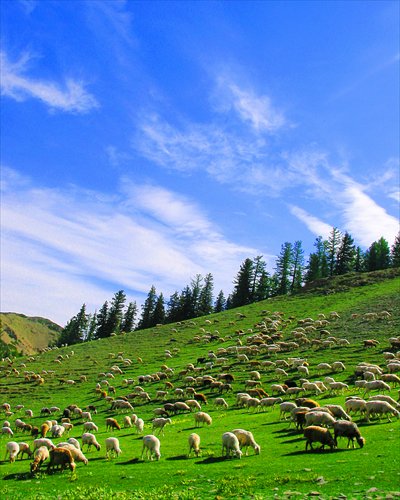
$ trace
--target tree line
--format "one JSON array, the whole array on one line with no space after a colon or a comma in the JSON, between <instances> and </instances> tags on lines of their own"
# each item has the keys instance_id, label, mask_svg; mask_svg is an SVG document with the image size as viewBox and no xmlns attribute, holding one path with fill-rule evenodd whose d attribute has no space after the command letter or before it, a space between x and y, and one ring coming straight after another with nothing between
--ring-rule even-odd
<instances>
[{"instance_id":1,"label":"tree line","mask_svg":"<svg viewBox=\"0 0 400 500\"><path fill-rule=\"evenodd\" d=\"M162 293L158 294L153 284L142 306L140 315L136 302L126 303L126 296L123 290L117 292L110 302L106 301L99 310L93 313L87 313L85 303L75 316L68 321L60 337L59 344L73 344L108 337L112 334L116 334L153 327L158 324L165 324L190 319L257 302L274 296L296 294L305 285L319 279L354 272L366 272L396 267L400 267L400 232L391 248L383 237L372 243L366 251L355 245L353 238L347 231L343 234L334 226L327 239L317 238L306 263L301 241L289 242L284 243L276 260L273 274L268 272L266 263L261 256L245 259L233 281L234 288L227 298L221 289L214 300L214 288L213 277L211 272L204 277L197 274L181 292L175 291L166 302Z\"/></svg>"}]
</instances>

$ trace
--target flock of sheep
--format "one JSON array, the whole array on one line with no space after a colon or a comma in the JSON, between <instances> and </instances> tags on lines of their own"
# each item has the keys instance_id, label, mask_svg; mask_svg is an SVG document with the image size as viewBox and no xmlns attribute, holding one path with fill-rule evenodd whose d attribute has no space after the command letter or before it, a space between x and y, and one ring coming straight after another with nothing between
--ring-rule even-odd
<instances>
[{"instance_id":1,"label":"flock of sheep","mask_svg":"<svg viewBox=\"0 0 400 500\"><path fill-rule=\"evenodd\" d=\"M273 411L273 407L279 407L279 420L295 426L305 437L305 450L313 449L313 443L319 443L321 448L328 446L331 450L338 446L338 437L348 438L347 446L355 446L354 439L361 448L366 443L353 419L354 414L368 421L372 418L400 418L400 403L387 394L370 395L371 391L388 392L400 385L400 353L397 349L400 344L400 338L390 338L388 350L384 352L379 365L361 361L356 367L354 387L335 380L332 375L344 373L347 369L342 361L323 362L314 366L305 358L290 356L292 350L311 349L331 350L332 346L345 349L350 343L347 339L334 337L326 328L340 316L333 311L328 319L321 313L316 321L308 317L299 321L287 340L282 339L283 314L278 312L266 316L250 330L239 330L222 340L217 333L210 334L206 329L212 323L207 319L190 343L222 341L231 345L208 351L207 355L188 364L179 371L163 363L159 372L129 378L127 373L133 362L122 353L109 353L106 370L100 373L92 391L114 416L105 419L106 431L114 432L124 428L135 428L137 434L143 434L146 422L133 413L134 405L151 405L154 416L151 420L152 434L145 435L142 440L141 458L160 460L161 454L161 443L159 438L177 415L193 413L194 427L213 425L212 416L202 408L209 403L216 409L245 409L249 412ZM33 411L22 404L12 406L4 401L0 408L5 417L0 434L11 439L19 433L30 434L34 438L32 448L28 443L11 440L6 443L6 458L11 462L26 455L31 459L30 471L35 474L46 462L48 473L56 468L75 470L76 463L89 464L83 451L85 445L87 452L93 447L100 452L101 446L96 437L99 427L93 420L97 415L97 407L89 404L84 410L77 404L72 404L62 410L57 406L41 408L41 415L49 417L38 428L23 420L21 412L25 412L25 421L34 417ZM251 431L239 428L222 433L222 456L240 458L251 446L257 456L262 451ZM42 385L47 377L56 377L56 370L47 366L39 373L31 372L25 363L17 369L8 357L2 364L3 377L18 377ZM113 435L105 439L105 459L117 458L122 453L119 439ZM199 434L191 433L188 437L188 458L193 451L197 458L201 452ZM321 404L314 399L339 395L345 397L344 406L333 404ZM229 371L229 363L238 363L242 373L246 373L247 380L238 382ZM73 437L56 444L50 439L61 439L75 429L82 424L81 443ZM69 350L68 354L59 354L53 361L56 366L67 364L74 352ZM59 378L59 384L91 383L83 373L78 380ZM179 359L179 348L164 351L163 356L166 360ZM262 379L267 373L274 379L266 392L262 386ZM238 390L235 404L229 404L225 395L232 394L234 385ZM372 338L363 342L364 349L375 348L379 343ZM388 319L391 314L384 311L365 320ZM309 381L310 373L325 377L321 380ZM158 386L155 395L143 387ZM118 384L118 392L125 391L124 395L116 396L117 389L114 384ZM351 391L353 395L343 396Z\"/></svg>"}]
</instances>

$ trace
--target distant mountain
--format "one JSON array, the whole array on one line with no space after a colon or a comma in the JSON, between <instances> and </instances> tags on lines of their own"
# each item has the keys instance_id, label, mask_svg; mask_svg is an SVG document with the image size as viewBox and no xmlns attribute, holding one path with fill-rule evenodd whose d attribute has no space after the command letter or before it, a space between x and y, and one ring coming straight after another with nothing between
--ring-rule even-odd
<instances>
[{"instance_id":1,"label":"distant mountain","mask_svg":"<svg viewBox=\"0 0 400 500\"><path fill-rule=\"evenodd\" d=\"M14 352L16 351L25 354L35 354L40 350L56 342L62 330L62 327L51 321L45 318L39 317L29 317L25 315L16 313L0 313L0 349L5 352L9 351Z\"/></svg>"}]
</instances>

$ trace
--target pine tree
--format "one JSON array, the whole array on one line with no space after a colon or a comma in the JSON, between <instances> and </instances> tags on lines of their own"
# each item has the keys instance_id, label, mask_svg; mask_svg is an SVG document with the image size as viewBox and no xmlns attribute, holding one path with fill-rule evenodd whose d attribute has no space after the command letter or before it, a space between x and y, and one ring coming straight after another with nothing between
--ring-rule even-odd
<instances>
[{"instance_id":1,"label":"pine tree","mask_svg":"<svg viewBox=\"0 0 400 500\"><path fill-rule=\"evenodd\" d=\"M329 276L333 276L335 270L338 250L342 237L340 232L338 228L333 227L328 239L327 244L327 256L328 260Z\"/></svg>"},{"instance_id":2,"label":"pine tree","mask_svg":"<svg viewBox=\"0 0 400 500\"><path fill-rule=\"evenodd\" d=\"M123 290L119 290L113 297L109 311L107 328L109 337L113 333L119 333L121 324L123 319L123 311L126 299L126 296Z\"/></svg>"},{"instance_id":3,"label":"pine tree","mask_svg":"<svg viewBox=\"0 0 400 500\"><path fill-rule=\"evenodd\" d=\"M281 246L281 250L280 254L277 258L276 265L276 274L278 282L277 295L283 295L287 294L290 290L290 270L292 255L292 243L286 242Z\"/></svg>"},{"instance_id":4,"label":"pine tree","mask_svg":"<svg viewBox=\"0 0 400 500\"><path fill-rule=\"evenodd\" d=\"M164 324L166 315L165 316L165 311L163 294L161 292L156 301L156 302L152 318L152 325L150 326L154 326L158 324Z\"/></svg>"},{"instance_id":5,"label":"pine tree","mask_svg":"<svg viewBox=\"0 0 400 500\"><path fill-rule=\"evenodd\" d=\"M253 260L253 278L251 290L251 300L252 302L256 300L256 295L259 282L260 279L262 275L266 268L266 264L264 260L262 260L262 256L256 256Z\"/></svg>"},{"instance_id":6,"label":"pine tree","mask_svg":"<svg viewBox=\"0 0 400 500\"><path fill-rule=\"evenodd\" d=\"M192 294L192 290L190 286L186 286L182 291L180 297L180 311L182 320L186 320L194 317L195 311L195 306Z\"/></svg>"},{"instance_id":7,"label":"pine tree","mask_svg":"<svg viewBox=\"0 0 400 500\"><path fill-rule=\"evenodd\" d=\"M137 313L137 306L136 302L130 302L124 315L122 324L121 325L121 331L124 332L130 332L134 330L135 326L136 319Z\"/></svg>"},{"instance_id":8,"label":"pine tree","mask_svg":"<svg viewBox=\"0 0 400 500\"><path fill-rule=\"evenodd\" d=\"M94 314L89 314L88 317L88 326L85 338L84 340L86 341L90 341L94 339L97 327L97 313L95 310Z\"/></svg>"},{"instance_id":9,"label":"pine tree","mask_svg":"<svg viewBox=\"0 0 400 500\"><path fill-rule=\"evenodd\" d=\"M391 248L391 256L390 254L391 260L391 266L394 267L400 267L400 232L396 237L394 242Z\"/></svg>"},{"instance_id":10,"label":"pine tree","mask_svg":"<svg viewBox=\"0 0 400 500\"><path fill-rule=\"evenodd\" d=\"M341 275L355 270L355 263L356 251L353 238L351 236L348 232L344 232L346 233L343 235L341 243L338 249L335 270L334 274Z\"/></svg>"},{"instance_id":11,"label":"pine tree","mask_svg":"<svg viewBox=\"0 0 400 500\"><path fill-rule=\"evenodd\" d=\"M251 259L247 258L242 264L238 273L234 281L235 286L233 291L229 299L229 305L233 308L248 304L252 302L252 291L254 272L254 265Z\"/></svg>"},{"instance_id":12,"label":"pine tree","mask_svg":"<svg viewBox=\"0 0 400 500\"><path fill-rule=\"evenodd\" d=\"M190 300L191 302L190 307L188 304L188 313L190 318L196 317L200 315L199 313L200 303L200 297L202 289L202 283L203 277L199 274L197 274L194 279L191 280L191 287Z\"/></svg>"},{"instance_id":13,"label":"pine tree","mask_svg":"<svg viewBox=\"0 0 400 500\"><path fill-rule=\"evenodd\" d=\"M181 307L179 294L176 290L170 297L168 304L168 306L166 316L166 321L169 323L173 323L181 320L182 319L181 312Z\"/></svg>"},{"instance_id":14,"label":"pine tree","mask_svg":"<svg viewBox=\"0 0 400 500\"><path fill-rule=\"evenodd\" d=\"M310 254L308 263L307 270L305 277L305 281L309 283L315 280L326 277L329 275L328 259L327 254L327 242L323 240L320 235L314 242L315 252Z\"/></svg>"},{"instance_id":15,"label":"pine tree","mask_svg":"<svg viewBox=\"0 0 400 500\"><path fill-rule=\"evenodd\" d=\"M263 270L258 280L257 286L256 288L254 300L257 301L265 300L266 299L273 295L272 294L271 279L269 273L265 270Z\"/></svg>"},{"instance_id":16,"label":"pine tree","mask_svg":"<svg viewBox=\"0 0 400 500\"><path fill-rule=\"evenodd\" d=\"M104 338L110 336L111 332L109 332L108 327L108 302L106 301L100 309L96 317L96 322L97 326L95 334L95 339Z\"/></svg>"},{"instance_id":17,"label":"pine tree","mask_svg":"<svg viewBox=\"0 0 400 500\"><path fill-rule=\"evenodd\" d=\"M209 314L213 311L213 285L214 287L213 281L213 277L211 273L208 273L205 277L203 286L200 293L199 300L198 315L201 316Z\"/></svg>"},{"instance_id":18,"label":"pine tree","mask_svg":"<svg viewBox=\"0 0 400 500\"><path fill-rule=\"evenodd\" d=\"M355 257L354 268L355 272L360 272L364 271L365 267L365 255L361 248L358 245L355 250Z\"/></svg>"},{"instance_id":19,"label":"pine tree","mask_svg":"<svg viewBox=\"0 0 400 500\"><path fill-rule=\"evenodd\" d=\"M295 241L292 250L291 260L290 267L290 277L291 281L290 286L290 294L298 291L302 288L304 269L304 252L302 248L302 241Z\"/></svg>"},{"instance_id":20,"label":"pine tree","mask_svg":"<svg viewBox=\"0 0 400 500\"><path fill-rule=\"evenodd\" d=\"M87 305L83 304L78 314L69 320L62 332L59 341L59 345L68 344L66 345L71 345L82 342L84 340L88 323L88 318L86 312L86 306Z\"/></svg>"},{"instance_id":21,"label":"pine tree","mask_svg":"<svg viewBox=\"0 0 400 500\"><path fill-rule=\"evenodd\" d=\"M153 316L157 299L156 292L154 285L152 285L145 301L142 307L142 316L140 322L139 320L138 329L144 329L153 326L152 321Z\"/></svg>"},{"instance_id":22,"label":"pine tree","mask_svg":"<svg viewBox=\"0 0 400 500\"><path fill-rule=\"evenodd\" d=\"M372 271L390 268L390 249L388 244L386 240L382 237L377 241L373 242L367 251L365 260L366 262L366 271Z\"/></svg>"},{"instance_id":23,"label":"pine tree","mask_svg":"<svg viewBox=\"0 0 400 500\"><path fill-rule=\"evenodd\" d=\"M214 312L217 313L224 311L226 308L226 300L224 296L224 294L222 290L220 290L214 305Z\"/></svg>"}]
</instances>

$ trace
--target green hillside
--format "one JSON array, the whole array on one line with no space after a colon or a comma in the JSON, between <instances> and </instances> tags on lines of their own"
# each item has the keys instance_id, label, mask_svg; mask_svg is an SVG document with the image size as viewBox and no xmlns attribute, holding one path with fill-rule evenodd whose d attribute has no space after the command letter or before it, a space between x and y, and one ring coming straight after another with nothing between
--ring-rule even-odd
<instances>
[{"instance_id":1,"label":"green hillside","mask_svg":"<svg viewBox=\"0 0 400 500\"><path fill-rule=\"evenodd\" d=\"M262 388L271 396L271 385L290 379L301 385L301 375L291 362L295 358L307 359L310 381L323 381L327 375L349 386L342 394L328 390L314 397L320 404L343 404L349 395L364 396L354 384L357 378L355 367L362 361L379 365L386 374L388 370L384 352L397 352L390 345L400 332L400 277L395 273L359 275L343 284L330 282L324 289L321 284L296 297L280 297L210 316L54 350L28 358L4 360L1 364L0 386L1 402L10 403L12 414L7 417L14 431L16 417L39 427L47 417L39 414L43 407L59 406L51 418L61 421L62 410L73 403L83 409L92 404L98 409L92 417L99 429L95 434L102 449L84 452L89 461L87 466L79 463L73 476L68 471L47 475L44 471L31 477L28 459L1 463L1 498L119 499L254 499L315 497L320 498L393 498L400 494L399 418L367 421L360 414L353 417L366 441L364 448L346 449L347 439L339 438L338 449L306 451L303 433L281 418L278 406L261 411L238 407L235 394L248 391L246 384L254 370L260 372ZM190 395L179 396L175 389L187 390L187 385L206 396L209 403L201 408L212 417L212 425L195 428L193 413L170 414L172 422L159 437L161 444L161 461L141 460L143 435L152 433L153 410L169 403L191 399ZM106 431L105 418L114 416L121 424L124 413L117 413L96 389L97 382L112 398L127 397L140 384L152 400L128 399L134 407L134 413L145 421L144 433L138 434L135 427ZM236 428L250 429L261 448L260 456L251 449L240 459L221 457L221 435ZM196 377L207 374L217 380L220 374L233 374L232 391L220 393ZM119 438L122 455L111 460L105 459L105 439L110 436ZM201 456L188 458L188 435L196 431L201 437ZM318 363L340 361L346 366L344 372L322 371L317 368ZM69 436L79 440L84 432L82 418L72 417L73 428ZM307 325L307 342L297 342L294 333ZM33 438L28 434L15 433L13 439L32 444ZM229 408L218 408L212 401L223 396ZM375 339L380 343L374 348L364 348L365 339ZM399 386L392 382L390 394L397 400ZM288 375L280 378L274 369L283 365ZM247 361L238 359L237 349L246 349ZM220 360L209 366L211 350ZM168 390L167 398L156 397L159 390ZM26 417L24 411L33 409L34 418ZM283 394L283 401L294 401L291 397ZM167 367L174 371L165 378ZM279 352L271 352L273 346L279 346ZM65 380L72 380L76 383L70 386ZM2 437L3 449L8 438ZM166 381L174 385L166 389ZM66 440L58 437L54 443Z\"/></svg>"},{"instance_id":2,"label":"green hillside","mask_svg":"<svg viewBox=\"0 0 400 500\"><path fill-rule=\"evenodd\" d=\"M29 317L22 314L12 313L0 313L0 340L3 345L3 350L15 349L17 352L25 354L35 354L41 349L53 344L57 339L62 329L60 326L47 319L39 317Z\"/></svg>"}]
</instances>

